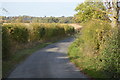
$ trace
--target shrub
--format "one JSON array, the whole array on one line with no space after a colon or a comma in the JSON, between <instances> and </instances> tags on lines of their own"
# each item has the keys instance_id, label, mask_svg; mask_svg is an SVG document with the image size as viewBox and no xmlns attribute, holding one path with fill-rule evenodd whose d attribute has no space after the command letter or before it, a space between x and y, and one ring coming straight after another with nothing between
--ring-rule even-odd
<instances>
[{"instance_id":1,"label":"shrub","mask_svg":"<svg viewBox=\"0 0 120 80\"><path fill-rule=\"evenodd\" d=\"M102 59L105 63L104 67L106 67L104 69L107 73L108 74L113 78L120 78L120 53L119 55L120 51L119 47L120 49L119 45L120 37L119 39L120 35L119 37L120 33L119 34L118 29L115 29L111 30L111 36L110 37L106 37L106 41L105 41L104 45L106 45L104 49L103 48L101 52L102 54Z\"/></svg>"},{"instance_id":2,"label":"shrub","mask_svg":"<svg viewBox=\"0 0 120 80\"><path fill-rule=\"evenodd\" d=\"M10 44L10 40L8 32L6 27L2 27L2 59L4 60L9 58L10 56L10 52L11 54L10 49L11 49L10 46L11 48Z\"/></svg>"},{"instance_id":3,"label":"shrub","mask_svg":"<svg viewBox=\"0 0 120 80\"><path fill-rule=\"evenodd\" d=\"M46 38L50 38L60 36L65 35L64 27L60 27L62 26L58 24L48 24L46 28L46 32L45 36Z\"/></svg>"},{"instance_id":4,"label":"shrub","mask_svg":"<svg viewBox=\"0 0 120 80\"><path fill-rule=\"evenodd\" d=\"M31 32L30 37L31 35L31 42L33 40L34 41L38 41L42 39L45 35L46 30L45 25L36 23L35 25L34 23L30 25L34 28L31 30Z\"/></svg>"},{"instance_id":5,"label":"shrub","mask_svg":"<svg viewBox=\"0 0 120 80\"><path fill-rule=\"evenodd\" d=\"M119 78L120 76L120 67L119 69L120 63L120 56L119 54L120 52L118 40L120 41L118 30L119 29L111 28L111 27L109 23L104 21L98 20L91 20L91 21L86 23L84 26L85 26L82 30L82 35L73 43L69 49L69 56L73 58L71 58L80 68L81 66L82 70L86 72L91 76L95 78L101 78L106 77ZM78 51L75 51L76 50Z\"/></svg>"},{"instance_id":6,"label":"shrub","mask_svg":"<svg viewBox=\"0 0 120 80\"><path fill-rule=\"evenodd\" d=\"M28 39L29 33L26 27L24 26L26 25L20 24L6 24L2 26L6 27L9 33L10 38L14 41L18 42L19 43L24 43L28 42Z\"/></svg>"},{"instance_id":7,"label":"shrub","mask_svg":"<svg viewBox=\"0 0 120 80\"><path fill-rule=\"evenodd\" d=\"M64 25L65 33L68 34L73 34L75 32L74 27L68 25Z\"/></svg>"},{"instance_id":8,"label":"shrub","mask_svg":"<svg viewBox=\"0 0 120 80\"><path fill-rule=\"evenodd\" d=\"M14 23L10 23L6 24L3 24L2 26L3 30L2 33L3 31L2 35L3 39L2 37L3 42L2 44L3 50L2 48L3 54L3 58L8 59L6 58L12 55L10 54L14 52L18 50L16 49L21 49L25 48L27 44L30 44L35 45L32 43L36 43L39 42L52 40L56 38L56 37L59 38L60 38L66 35L67 33L65 35L65 30L63 26L59 24L51 24L35 23L30 24ZM68 26L66 27L70 27L72 26ZM69 32L70 34L70 31Z\"/></svg>"},{"instance_id":9,"label":"shrub","mask_svg":"<svg viewBox=\"0 0 120 80\"><path fill-rule=\"evenodd\" d=\"M16 29L15 27L13 31L11 31L11 35L12 39L18 42L19 43L24 43L28 42L28 30L25 28L20 28L16 27Z\"/></svg>"}]
</instances>

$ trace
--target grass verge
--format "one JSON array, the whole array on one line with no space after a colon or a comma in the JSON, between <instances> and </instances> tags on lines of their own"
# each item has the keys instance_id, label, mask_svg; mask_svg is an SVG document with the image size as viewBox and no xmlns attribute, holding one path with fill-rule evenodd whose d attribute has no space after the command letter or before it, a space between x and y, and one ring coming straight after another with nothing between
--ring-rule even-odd
<instances>
[{"instance_id":1,"label":"grass verge","mask_svg":"<svg viewBox=\"0 0 120 80\"><path fill-rule=\"evenodd\" d=\"M2 74L3 79L4 77L8 77L7 76L11 71L13 69L21 62L23 61L29 56L33 53L42 48L48 45L54 43L52 42L48 42L46 43L40 43L30 48L25 48L27 49L17 50L19 51L15 52L15 54L13 54L11 58L9 60L5 61L2 62L2 65L3 69L2 67L3 74L2 72L3 76Z\"/></svg>"},{"instance_id":2,"label":"grass verge","mask_svg":"<svg viewBox=\"0 0 120 80\"><path fill-rule=\"evenodd\" d=\"M81 49L80 45L78 48L78 43L80 43L79 40L76 40L76 41L72 43L72 44L69 48L68 56L69 56L71 62L73 62L76 66L77 67L86 75L90 78L92 79L95 78L108 78L108 76L101 70L102 68L102 66L98 66L98 64L101 62L96 59L98 58L91 58L90 56L86 56L83 52L82 53L80 49Z\"/></svg>"},{"instance_id":3,"label":"grass verge","mask_svg":"<svg viewBox=\"0 0 120 80\"><path fill-rule=\"evenodd\" d=\"M59 41L60 40L67 38L69 37L66 37L68 36L64 37L58 40L59 39L56 39L45 42L37 44L29 48L22 49L15 52L9 60L3 61L2 62L2 68L3 66L2 71L2 78L6 78L15 67L22 62L29 56L33 53L37 51L42 48L46 47L46 46Z\"/></svg>"}]
</instances>

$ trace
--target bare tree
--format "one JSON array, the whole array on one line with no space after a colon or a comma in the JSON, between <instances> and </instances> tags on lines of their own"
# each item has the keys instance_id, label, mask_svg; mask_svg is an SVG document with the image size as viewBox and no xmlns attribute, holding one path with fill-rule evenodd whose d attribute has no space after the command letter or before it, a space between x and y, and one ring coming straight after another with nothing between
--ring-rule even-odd
<instances>
[{"instance_id":1,"label":"bare tree","mask_svg":"<svg viewBox=\"0 0 120 80\"><path fill-rule=\"evenodd\" d=\"M4 15L2 14L7 13L9 12L4 8L0 8L0 15Z\"/></svg>"}]
</instances>

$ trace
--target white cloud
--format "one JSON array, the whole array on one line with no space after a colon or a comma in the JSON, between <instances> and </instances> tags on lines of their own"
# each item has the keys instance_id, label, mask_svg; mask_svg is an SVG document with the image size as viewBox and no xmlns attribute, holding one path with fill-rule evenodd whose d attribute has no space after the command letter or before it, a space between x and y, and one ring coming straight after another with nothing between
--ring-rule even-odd
<instances>
[{"instance_id":1,"label":"white cloud","mask_svg":"<svg viewBox=\"0 0 120 80\"><path fill-rule=\"evenodd\" d=\"M0 2L83 2L85 0L0 0Z\"/></svg>"}]
</instances>

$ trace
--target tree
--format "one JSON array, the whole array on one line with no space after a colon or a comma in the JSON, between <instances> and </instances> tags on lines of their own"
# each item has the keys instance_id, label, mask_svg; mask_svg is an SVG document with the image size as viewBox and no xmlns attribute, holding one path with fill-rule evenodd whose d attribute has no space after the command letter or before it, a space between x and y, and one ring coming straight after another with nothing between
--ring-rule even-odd
<instances>
[{"instance_id":1,"label":"tree","mask_svg":"<svg viewBox=\"0 0 120 80\"><path fill-rule=\"evenodd\" d=\"M87 21L94 18L95 19L97 19L108 20L108 19L112 21L112 27L118 26L118 22L120 11L120 0L85 0L85 2L77 6L75 10L79 12L75 15L75 20L78 22L82 22Z\"/></svg>"},{"instance_id":2,"label":"tree","mask_svg":"<svg viewBox=\"0 0 120 80\"><path fill-rule=\"evenodd\" d=\"M78 22L85 22L89 20L94 18L95 19L99 19L106 20L107 18L107 16L105 12L103 11L105 11L105 7L102 2L94 2L97 0L92 0L89 2L86 0L85 2L77 6L75 10L78 12L75 16L75 21Z\"/></svg>"},{"instance_id":3,"label":"tree","mask_svg":"<svg viewBox=\"0 0 120 80\"><path fill-rule=\"evenodd\" d=\"M107 14L110 15L109 17L111 18L112 21L112 27L118 26L118 20L120 16L119 15L120 14L120 0L106 0L103 2L106 7L106 8L107 9L106 12ZM111 14L111 15L110 14Z\"/></svg>"}]
</instances>

